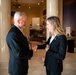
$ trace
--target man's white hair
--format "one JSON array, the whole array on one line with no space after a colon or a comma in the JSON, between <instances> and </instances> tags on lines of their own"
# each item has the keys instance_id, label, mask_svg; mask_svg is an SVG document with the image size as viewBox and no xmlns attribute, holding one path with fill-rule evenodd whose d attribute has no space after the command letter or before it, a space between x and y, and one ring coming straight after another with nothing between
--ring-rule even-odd
<instances>
[{"instance_id":1,"label":"man's white hair","mask_svg":"<svg viewBox=\"0 0 76 75\"><path fill-rule=\"evenodd\" d=\"M23 17L21 16L27 15L23 12L16 12L14 15L14 22L15 22L21 18Z\"/></svg>"}]
</instances>

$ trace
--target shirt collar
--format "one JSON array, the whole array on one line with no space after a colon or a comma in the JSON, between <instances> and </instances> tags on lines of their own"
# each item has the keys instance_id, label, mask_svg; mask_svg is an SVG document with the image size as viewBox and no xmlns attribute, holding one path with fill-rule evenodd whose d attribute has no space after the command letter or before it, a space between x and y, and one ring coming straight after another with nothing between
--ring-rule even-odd
<instances>
[{"instance_id":1,"label":"shirt collar","mask_svg":"<svg viewBox=\"0 0 76 75\"><path fill-rule=\"evenodd\" d=\"M22 32L22 29L15 25L18 29Z\"/></svg>"}]
</instances>

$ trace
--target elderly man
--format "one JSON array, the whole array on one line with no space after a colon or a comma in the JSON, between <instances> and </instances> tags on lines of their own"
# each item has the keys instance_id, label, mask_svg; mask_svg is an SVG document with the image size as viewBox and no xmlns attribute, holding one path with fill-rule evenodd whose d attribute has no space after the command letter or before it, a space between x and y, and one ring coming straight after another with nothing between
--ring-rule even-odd
<instances>
[{"instance_id":1,"label":"elderly man","mask_svg":"<svg viewBox=\"0 0 76 75\"><path fill-rule=\"evenodd\" d=\"M30 48L29 47L27 39L22 33L23 32L21 32L24 27L25 27L26 23L27 16L26 15L24 12L16 12L14 15L14 24L10 30L9 31L6 38L7 46L8 44L10 58L9 59L9 74L12 75L27 75L28 71L28 59L30 59L32 57L33 53L33 51L28 49Z\"/></svg>"}]
</instances>

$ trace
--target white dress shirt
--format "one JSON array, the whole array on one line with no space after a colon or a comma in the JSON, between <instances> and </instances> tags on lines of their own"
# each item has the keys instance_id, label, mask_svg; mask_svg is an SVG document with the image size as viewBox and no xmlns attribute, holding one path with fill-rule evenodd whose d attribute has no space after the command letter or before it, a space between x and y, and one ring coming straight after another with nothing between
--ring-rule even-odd
<instances>
[{"instance_id":1,"label":"white dress shirt","mask_svg":"<svg viewBox=\"0 0 76 75\"><path fill-rule=\"evenodd\" d=\"M50 45L52 41L53 41L55 37L55 35L52 35L51 39L50 40Z\"/></svg>"}]
</instances>

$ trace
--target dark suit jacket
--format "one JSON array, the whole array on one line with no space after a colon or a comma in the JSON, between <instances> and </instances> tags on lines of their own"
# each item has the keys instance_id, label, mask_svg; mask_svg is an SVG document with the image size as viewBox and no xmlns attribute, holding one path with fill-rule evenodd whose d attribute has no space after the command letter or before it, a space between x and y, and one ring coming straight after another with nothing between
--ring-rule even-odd
<instances>
[{"instance_id":1,"label":"dark suit jacket","mask_svg":"<svg viewBox=\"0 0 76 75\"><path fill-rule=\"evenodd\" d=\"M13 26L8 33L6 39L7 44L9 48L9 56L10 54L9 63L9 73L12 75L27 75L28 71L28 59L30 59L32 57L33 53L33 51L31 50L29 50L28 42L27 39L22 33L16 26Z\"/></svg>"},{"instance_id":2,"label":"dark suit jacket","mask_svg":"<svg viewBox=\"0 0 76 75\"><path fill-rule=\"evenodd\" d=\"M52 44L49 44L51 37L50 37L46 43L42 45L38 45L38 49L44 49L48 43L49 47L49 50L46 52L45 63L44 63L46 67L46 69L51 71L52 72L57 72L55 71L60 72L62 72L63 68L63 61L65 57L66 53L67 40L65 36L66 35L60 35L56 36L54 40L50 43Z\"/></svg>"}]
</instances>

